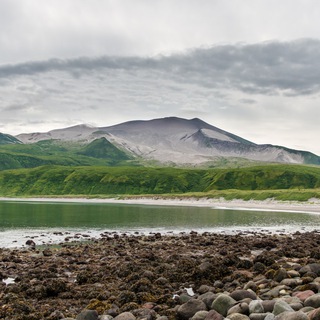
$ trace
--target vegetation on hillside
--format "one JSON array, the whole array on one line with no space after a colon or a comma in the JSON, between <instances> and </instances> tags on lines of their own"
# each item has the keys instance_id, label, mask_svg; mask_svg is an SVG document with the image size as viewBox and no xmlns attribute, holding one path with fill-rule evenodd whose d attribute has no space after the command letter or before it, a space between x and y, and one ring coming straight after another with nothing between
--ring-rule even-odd
<instances>
[{"instance_id":1,"label":"vegetation on hillside","mask_svg":"<svg viewBox=\"0 0 320 320\"><path fill-rule=\"evenodd\" d=\"M16 144L21 143L19 140L12 136L7 134L0 133L0 145L12 144Z\"/></svg>"},{"instance_id":2,"label":"vegetation on hillside","mask_svg":"<svg viewBox=\"0 0 320 320\"><path fill-rule=\"evenodd\" d=\"M105 139L105 141L98 139L85 146L78 143L65 142L50 140L42 141L32 144L8 144L0 146L0 170L16 169L21 168L34 168L39 166L48 165L77 166L98 166L127 165L127 166L136 164L136 162L131 160L125 153L113 145Z\"/></svg>"},{"instance_id":3,"label":"vegetation on hillside","mask_svg":"<svg viewBox=\"0 0 320 320\"><path fill-rule=\"evenodd\" d=\"M167 168L123 167L98 167L94 166L86 167L44 166L31 169L7 170L0 172L0 196L63 195L106 196L115 195L139 195L152 194L156 195L175 194L184 194L189 195L194 194L210 196L228 196L245 198L249 195L255 198L282 197L285 193L290 194L295 198L304 193L303 199L308 194L308 198L319 197L320 181L320 168L296 165L271 165L236 169L189 169ZM287 190L286 192L278 190Z\"/></svg>"}]
</instances>

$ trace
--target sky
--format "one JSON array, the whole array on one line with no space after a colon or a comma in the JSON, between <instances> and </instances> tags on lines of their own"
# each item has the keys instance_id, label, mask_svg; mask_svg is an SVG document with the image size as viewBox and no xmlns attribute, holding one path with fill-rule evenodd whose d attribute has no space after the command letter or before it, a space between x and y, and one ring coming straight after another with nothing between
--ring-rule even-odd
<instances>
[{"instance_id":1,"label":"sky","mask_svg":"<svg viewBox=\"0 0 320 320\"><path fill-rule=\"evenodd\" d=\"M14 135L30 132L43 132L84 123L93 126L108 126L131 120L145 120L173 116L190 119L199 118L214 126L259 144L273 144L320 154L319 136L320 102L320 1L314 0L91 0L0 0L0 132Z\"/></svg>"}]
</instances>

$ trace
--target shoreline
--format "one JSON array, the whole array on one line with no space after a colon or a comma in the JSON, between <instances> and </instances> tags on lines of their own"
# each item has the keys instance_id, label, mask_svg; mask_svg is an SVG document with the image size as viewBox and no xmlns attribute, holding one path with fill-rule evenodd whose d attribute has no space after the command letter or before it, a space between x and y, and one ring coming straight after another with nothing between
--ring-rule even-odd
<instances>
[{"instance_id":1,"label":"shoreline","mask_svg":"<svg viewBox=\"0 0 320 320\"><path fill-rule=\"evenodd\" d=\"M157 197L126 198L122 199L114 198L82 198L72 197L68 198L60 197L40 197L20 198L0 197L0 201L35 202L46 202L69 203L94 203L117 204L140 205L163 206L177 206L200 207L210 207L214 209L231 210L237 210L252 211L256 210L261 211L286 212L316 214L320 214L320 199L311 199L308 201L301 202L295 201L281 201L270 199L260 201L256 200L249 200L235 199L231 200L202 198L176 198L172 199Z\"/></svg>"}]
</instances>

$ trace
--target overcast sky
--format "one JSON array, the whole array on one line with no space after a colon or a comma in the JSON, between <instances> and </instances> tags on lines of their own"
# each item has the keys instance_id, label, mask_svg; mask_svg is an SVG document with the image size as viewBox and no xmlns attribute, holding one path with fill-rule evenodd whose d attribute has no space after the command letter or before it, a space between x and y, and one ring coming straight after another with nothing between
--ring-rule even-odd
<instances>
[{"instance_id":1,"label":"overcast sky","mask_svg":"<svg viewBox=\"0 0 320 320\"><path fill-rule=\"evenodd\" d=\"M168 116L191 118L197 117L215 126L257 143L267 143L311 151L320 155L320 24L320 1L315 0L47 0L0 0L0 132L15 134L26 132L46 131L84 123L96 126L107 126L130 120L140 119L144 120Z\"/></svg>"}]
</instances>

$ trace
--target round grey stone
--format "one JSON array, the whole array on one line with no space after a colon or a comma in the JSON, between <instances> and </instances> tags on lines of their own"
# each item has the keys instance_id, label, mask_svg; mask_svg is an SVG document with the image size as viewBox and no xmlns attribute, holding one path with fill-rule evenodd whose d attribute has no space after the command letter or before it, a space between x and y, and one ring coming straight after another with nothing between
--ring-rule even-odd
<instances>
[{"instance_id":1,"label":"round grey stone","mask_svg":"<svg viewBox=\"0 0 320 320\"><path fill-rule=\"evenodd\" d=\"M262 301L258 300L254 300L249 303L249 312L250 314L255 313L263 313L265 312L264 308L262 304Z\"/></svg>"},{"instance_id":2,"label":"round grey stone","mask_svg":"<svg viewBox=\"0 0 320 320\"><path fill-rule=\"evenodd\" d=\"M192 320L201 320L205 319L208 313L208 311L204 310L203 311L199 311L196 313L195 314L191 319Z\"/></svg>"},{"instance_id":3,"label":"round grey stone","mask_svg":"<svg viewBox=\"0 0 320 320\"><path fill-rule=\"evenodd\" d=\"M273 314L277 316L278 315L282 313L287 311L291 312L295 312L294 311L287 302L286 302L282 300L278 300L278 302L277 300L274 306L273 313Z\"/></svg>"},{"instance_id":4,"label":"round grey stone","mask_svg":"<svg viewBox=\"0 0 320 320\"><path fill-rule=\"evenodd\" d=\"M278 315L273 319L275 320L309 320L308 315L300 311L296 312L286 311Z\"/></svg>"},{"instance_id":5,"label":"round grey stone","mask_svg":"<svg viewBox=\"0 0 320 320\"><path fill-rule=\"evenodd\" d=\"M113 319L115 320L134 320L137 318L130 312L124 312L120 314Z\"/></svg>"},{"instance_id":6,"label":"round grey stone","mask_svg":"<svg viewBox=\"0 0 320 320\"><path fill-rule=\"evenodd\" d=\"M231 297L230 296L225 294L220 294L213 302L211 308L219 313L223 316L226 317L229 309L234 305L235 305L236 301Z\"/></svg>"},{"instance_id":7,"label":"round grey stone","mask_svg":"<svg viewBox=\"0 0 320 320\"><path fill-rule=\"evenodd\" d=\"M231 320L249 320L249 317L243 314L237 313L233 313L229 315L228 316L227 318Z\"/></svg>"},{"instance_id":8,"label":"round grey stone","mask_svg":"<svg viewBox=\"0 0 320 320\"><path fill-rule=\"evenodd\" d=\"M315 294L307 298L304 303L304 306L309 306L315 308L319 308L320 306L320 294L318 293L319 294Z\"/></svg>"},{"instance_id":9,"label":"round grey stone","mask_svg":"<svg viewBox=\"0 0 320 320\"><path fill-rule=\"evenodd\" d=\"M203 301L196 299L193 298L191 299L182 305L178 308L177 313L179 319L186 319L186 320L193 317L198 311L202 311L207 309L206 305Z\"/></svg>"}]
</instances>

